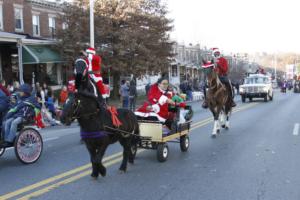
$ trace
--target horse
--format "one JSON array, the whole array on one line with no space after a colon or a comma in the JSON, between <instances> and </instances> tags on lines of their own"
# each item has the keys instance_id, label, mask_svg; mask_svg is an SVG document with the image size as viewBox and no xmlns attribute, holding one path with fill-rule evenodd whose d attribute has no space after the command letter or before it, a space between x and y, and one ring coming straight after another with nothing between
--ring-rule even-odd
<instances>
[{"instance_id":1,"label":"horse","mask_svg":"<svg viewBox=\"0 0 300 200\"><path fill-rule=\"evenodd\" d=\"M122 172L126 172L128 162L133 164L135 156L137 143L139 132L139 125L136 117L132 111L125 109L117 109L117 115L121 124L118 128L113 125L112 114L99 100L95 95L95 86L88 77L86 70L86 66L75 63L75 78L76 82L75 84L78 89L73 98L68 99L63 108L61 118L61 122L66 125L70 125L74 119L77 119L81 129L81 137L84 142L89 153L92 165L92 170L91 177L97 179L100 174L103 178L106 174L106 169L102 163L102 159L108 146L118 141L123 148L123 159L119 169Z\"/></svg>"},{"instance_id":2,"label":"horse","mask_svg":"<svg viewBox=\"0 0 300 200\"><path fill-rule=\"evenodd\" d=\"M218 132L219 134L220 132L221 127L226 129L227 131L229 128L229 117L232 111L231 100L228 92L229 92L219 78L219 77L215 70L215 66L213 62L210 64L203 61L203 63L206 65L202 66L206 75L208 83L207 100L208 106L213 115L214 119L214 125L212 133L212 137L215 138Z\"/></svg>"}]
</instances>

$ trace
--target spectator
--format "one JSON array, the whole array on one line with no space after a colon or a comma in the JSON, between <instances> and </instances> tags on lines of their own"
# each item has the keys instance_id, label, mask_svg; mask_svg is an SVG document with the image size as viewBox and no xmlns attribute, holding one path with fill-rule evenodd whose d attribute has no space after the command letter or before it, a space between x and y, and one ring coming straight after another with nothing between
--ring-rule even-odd
<instances>
[{"instance_id":1,"label":"spectator","mask_svg":"<svg viewBox=\"0 0 300 200\"><path fill-rule=\"evenodd\" d=\"M56 112L55 112L56 110L54 105L55 101L54 96L52 90L49 90L48 93L49 96L48 97L46 103L48 109L51 114L53 119L57 118L56 117Z\"/></svg>"},{"instance_id":2,"label":"spectator","mask_svg":"<svg viewBox=\"0 0 300 200\"><path fill-rule=\"evenodd\" d=\"M4 147L12 146L13 144L14 138L15 140L17 130L17 126L25 120L28 119L35 117L35 108L40 108L39 105L35 99L36 98L32 98L31 93L31 87L27 84L23 84L20 88L20 101L17 102L16 106L7 113L6 118L4 122L2 130L4 130L4 143L1 145Z\"/></svg>"},{"instance_id":3,"label":"spectator","mask_svg":"<svg viewBox=\"0 0 300 200\"><path fill-rule=\"evenodd\" d=\"M133 111L135 111L136 101L137 94L137 90L136 85L134 80L132 80L130 81L129 92L129 109Z\"/></svg>"},{"instance_id":4,"label":"spectator","mask_svg":"<svg viewBox=\"0 0 300 200\"><path fill-rule=\"evenodd\" d=\"M150 82L145 86L146 96L147 96L150 88L151 86Z\"/></svg>"},{"instance_id":5,"label":"spectator","mask_svg":"<svg viewBox=\"0 0 300 200\"><path fill-rule=\"evenodd\" d=\"M194 100L193 99L192 90L192 84L189 82L188 81L186 88L187 99L190 101Z\"/></svg>"},{"instance_id":6,"label":"spectator","mask_svg":"<svg viewBox=\"0 0 300 200\"><path fill-rule=\"evenodd\" d=\"M8 109L9 105L9 98L0 88L0 128L2 125L2 120L6 113Z\"/></svg>"},{"instance_id":7,"label":"spectator","mask_svg":"<svg viewBox=\"0 0 300 200\"><path fill-rule=\"evenodd\" d=\"M67 85L66 87L64 84L60 93L59 104L62 105L65 103L68 97Z\"/></svg>"},{"instance_id":8,"label":"spectator","mask_svg":"<svg viewBox=\"0 0 300 200\"><path fill-rule=\"evenodd\" d=\"M10 96L10 92L9 91L6 87L6 83L5 80L2 80L0 84L0 90L1 90L7 95L5 96Z\"/></svg>"},{"instance_id":9,"label":"spectator","mask_svg":"<svg viewBox=\"0 0 300 200\"><path fill-rule=\"evenodd\" d=\"M129 91L128 82L127 82L124 80L121 81L120 93L122 100L122 108L124 108L128 109L129 95Z\"/></svg>"}]
</instances>

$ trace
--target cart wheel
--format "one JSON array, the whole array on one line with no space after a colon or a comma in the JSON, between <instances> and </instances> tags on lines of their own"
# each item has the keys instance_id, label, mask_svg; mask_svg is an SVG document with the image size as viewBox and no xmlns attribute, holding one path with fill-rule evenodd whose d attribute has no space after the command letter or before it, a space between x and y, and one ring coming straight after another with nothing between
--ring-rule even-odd
<instances>
[{"instance_id":1,"label":"cart wheel","mask_svg":"<svg viewBox=\"0 0 300 200\"><path fill-rule=\"evenodd\" d=\"M33 128L25 128L19 133L15 141L15 152L16 156L22 163L26 164L30 164L34 163L40 158L43 148L43 143L42 138L39 132Z\"/></svg>"},{"instance_id":2,"label":"cart wheel","mask_svg":"<svg viewBox=\"0 0 300 200\"><path fill-rule=\"evenodd\" d=\"M180 147L182 152L186 152L188 149L190 145L190 143L189 136L185 135L186 136L181 136L180 139Z\"/></svg>"},{"instance_id":3,"label":"cart wheel","mask_svg":"<svg viewBox=\"0 0 300 200\"><path fill-rule=\"evenodd\" d=\"M160 143L159 145L158 143L157 150L157 160L160 162L165 162L167 160L169 152L168 145L165 143Z\"/></svg>"},{"instance_id":4,"label":"cart wheel","mask_svg":"<svg viewBox=\"0 0 300 200\"><path fill-rule=\"evenodd\" d=\"M5 152L5 148L0 148L0 158Z\"/></svg>"}]
</instances>

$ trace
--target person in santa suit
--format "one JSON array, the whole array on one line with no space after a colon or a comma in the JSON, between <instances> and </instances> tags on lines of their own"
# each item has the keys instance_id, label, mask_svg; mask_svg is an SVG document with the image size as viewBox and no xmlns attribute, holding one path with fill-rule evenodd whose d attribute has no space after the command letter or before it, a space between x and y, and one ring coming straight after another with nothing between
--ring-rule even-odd
<instances>
[{"instance_id":1,"label":"person in santa suit","mask_svg":"<svg viewBox=\"0 0 300 200\"><path fill-rule=\"evenodd\" d=\"M75 85L75 79L72 75L71 78L70 76L68 80L67 87L68 97L73 97L74 94L76 90Z\"/></svg>"},{"instance_id":2,"label":"person in santa suit","mask_svg":"<svg viewBox=\"0 0 300 200\"><path fill-rule=\"evenodd\" d=\"M147 97L148 97L148 102L144 103L144 105L138 109L135 113L138 117L145 119L152 120L156 121L157 120L161 122L166 123L167 120L169 115L168 107L169 103L171 105L175 105L174 101L170 98L172 98L172 93L168 91L169 82L167 78L162 77L154 84L150 87Z\"/></svg>"},{"instance_id":3,"label":"person in santa suit","mask_svg":"<svg viewBox=\"0 0 300 200\"><path fill-rule=\"evenodd\" d=\"M90 47L86 51L87 57L86 61L88 66L88 73L90 78L95 82L98 89L98 91L102 96L103 100L104 99L108 98L109 94L107 94L107 91L104 86L103 81L101 74L101 66L102 60L100 56L98 55L96 55L95 49Z\"/></svg>"},{"instance_id":4,"label":"person in santa suit","mask_svg":"<svg viewBox=\"0 0 300 200\"><path fill-rule=\"evenodd\" d=\"M213 48L212 51L215 65L216 65L215 71L217 72L220 80L226 87L229 94L229 96L231 100L232 107L235 107L236 105L236 104L233 99L234 95L233 96L233 91L231 83L228 77L228 69L229 71L228 64L228 60L221 56L220 51L218 48ZM208 108L206 97L205 96L202 106L204 108ZM205 88L204 88L205 90L207 89Z\"/></svg>"}]
</instances>

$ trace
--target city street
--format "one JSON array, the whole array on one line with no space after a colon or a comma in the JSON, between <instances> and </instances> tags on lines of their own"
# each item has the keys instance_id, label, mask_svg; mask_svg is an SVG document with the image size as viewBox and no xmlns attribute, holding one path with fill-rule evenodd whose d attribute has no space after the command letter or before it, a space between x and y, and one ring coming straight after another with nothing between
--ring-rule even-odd
<instances>
[{"instance_id":1,"label":"city street","mask_svg":"<svg viewBox=\"0 0 300 200\"><path fill-rule=\"evenodd\" d=\"M241 103L239 96L235 97L238 105L234 110L231 119L231 126L229 130L224 130L214 139L210 137L213 126L211 113L201 108L201 102L193 102L194 115L192 128L190 134L190 150L185 153L180 152L179 144L169 143L170 152L167 162L159 163L156 159L156 151L150 150L139 150L134 165L129 165L127 173L121 175L118 170L121 158L121 146L117 144L111 145L106 153L104 162L108 169L106 177L93 180L90 176L89 155L84 145L80 144L79 129L75 123L71 127L61 126L46 129L42 131L44 142L44 151L39 161L31 165L23 165L16 159L13 149L9 149L0 159L0 199L73 199L107 199L111 200L156 199L170 199L241 200L255 199L286 200L295 200L300 199L300 193L299 189L300 179L299 169L300 163L300 139L298 134L300 119L298 108L300 104L300 95L289 92L285 94L275 91L274 100L267 103L260 99L251 102Z\"/></svg>"}]
</instances>

